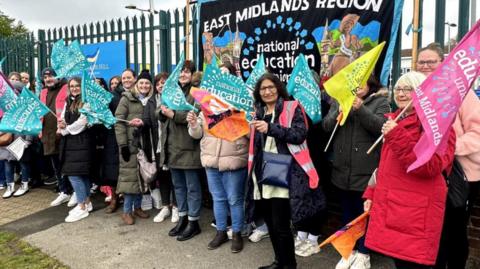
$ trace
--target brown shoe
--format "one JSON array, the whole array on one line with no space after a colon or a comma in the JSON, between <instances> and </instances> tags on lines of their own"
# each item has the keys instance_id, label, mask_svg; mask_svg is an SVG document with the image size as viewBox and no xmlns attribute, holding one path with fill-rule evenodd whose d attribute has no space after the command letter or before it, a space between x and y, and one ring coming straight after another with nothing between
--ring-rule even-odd
<instances>
[{"instance_id":1,"label":"brown shoe","mask_svg":"<svg viewBox=\"0 0 480 269\"><path fill-rule=\"evenodd\" d=\"M115 212L118 208L118 203L117 196L116 194L112 194L112 198L109 205L105 210L105 213L110 214Z\"/></svg>"},{"instance_id":2,"label":"brown shoe","mask_svg":"<svg viewBox=\"0 0 480 269\"><path fill-rule=\"evenodd\" d=\"M142 210L141 208L138 208L134 210L134 215L140 218L147 219L149 218L149 214Z\"/></svg>"},{"instance_id":3,"label":"brown shoe","mask_svg":"<svg viewBox=\"0 0 480 269\"><path fill-rule=\"evenodd\" d=\"M131 213L123 213L121 216L122 219L126 225L133 225L135 222L135 220Z\"/></svg>"}]
</instances>

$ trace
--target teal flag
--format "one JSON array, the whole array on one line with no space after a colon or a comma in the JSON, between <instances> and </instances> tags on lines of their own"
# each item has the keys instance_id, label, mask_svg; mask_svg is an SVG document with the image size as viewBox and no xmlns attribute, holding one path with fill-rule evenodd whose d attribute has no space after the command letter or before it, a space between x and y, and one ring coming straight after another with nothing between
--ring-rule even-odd
<instances>
[{"instance_id":1,"label":"teal flag","mask_svg":"<svg viewBox=\"0 0 480 269\"><path fill-rule=\"evenodd\" d=\"M71 77L76 76L80 76L84 70L88 69L89 65L84 55L81 51L80 46L78 40L73 41L69 46L65 46L63 38L57 42L53 46L51 57L51 61L53 69L57 72L57 78Z\"/></svg>"},{"instance_id":2,"label":"teal flag","mask_svg":"<svg viewBox=\"0 0 480 269\"><path fill-rule=\"evenodd\" d=\"M321 93L318 85L314 79L305 57L301 53L297 59L296 64L292 72L288 82L287 87L288 93L301 103L304 108L307 115L309 116L313 123L317 123L321 121L322 117L321 110Z\"/></svg>"},{"instance_id":3,"label":"teal flag","mask_svg":"<svg viewBox=\"0 0 480 269\"><path fill-rule=\"evenodd\" d=\"M88 123L93 125L94 124L103 124L106 128L110 129L117 121L116 119L109 109L106 109L98 111L93 111L89 108L84 107L84 108L79 109L79 112L85 115L86 115Z\"/></svg>"},{"instance_id":4,"label":"teal flag","mask_svg":"<svg viewBox=\"0 0 480 269\"><path fill-rule=\"evenodd\" d=\"M40 70L39 72L38 70L37 75L35 79L35 95L38 97L40 97L41 90L43 89L43 85Z\"/></svg>"},{"instance_id":5,"label":"teal flag","mask_svg":"<svg viewBox=\"0 0 480 269\"><path fill-rule=\"evenodd\" d=\"M8 80L3 73L0 73L0 109L4 111L8 111L15 104L17 97L11 86L8 81Z\"/></svg>"},{"instance_id":6,"label":"teal flag","mask_svg":"<svg viewBox=\"0 0 480 269\"><path fill-rule=\"evenodd\" d=\"M207 65L203 77L200 87L209 91L223 101L229 104L236 109L245 111L248 119L250 120L251 116L251 112L253 112L253 105L254 101L252 95L247 89L247 87L241 78L227 73L222 73L219 67L213 61L212 64Z\"/></svg>"},{"instance_id":7,"label":"teal flag","mask_svg":"<svg viewBox=\"0 0 480 269\"><path fill-rule=\"evenodd\" d=\"M87 120L89 124L104 124L106 128L111 128L116 122L116 120L109 108L109 105L113 97L113 95L95 82L89 78L87 71L83 70L82 80L81 87L81 96L83 104L88 104L87 108L82 109L79 111L87 116Z\"/></svg>"},{"instance_id":8,"label":"teal flag","mask_svg":"<svg viewBox=\"0 0 480 269\"><path fill-rule=\"evenodd\" d=\"M50 111L31 91L26 88L24 88L14 104L4 115L0 123L0 132L14 133L26 135L38 135L42 129L42 123L39 119Z\"/></svg>"},{"instance_id":9,"label":"teal flag","mask_svg":"<svg viewBox=\"0 0 480 269\"><path fill-rule=\"evenodd\" d=\"M184 55L182 51L180 59L171 75L167 79L164 86L163 91L161 96L162 102L165 106L173 110L184 111L197 110L196 108L187 102L184 94L178 83L181 71L184 64Z\"/></svg>"},{"instance_id":10,"label":"teal flag","mask_svg":"<svg viewBox=\"0 0 480 269\"><path fill-rule=\"evenodd\" d=\"M266 70L263 52L258 59L256 64L254 68L248 78L246 82L247 88L251 91L253 92L256 84L258 80L262 75L266 73Z\"/></svg>"}]
</instances>

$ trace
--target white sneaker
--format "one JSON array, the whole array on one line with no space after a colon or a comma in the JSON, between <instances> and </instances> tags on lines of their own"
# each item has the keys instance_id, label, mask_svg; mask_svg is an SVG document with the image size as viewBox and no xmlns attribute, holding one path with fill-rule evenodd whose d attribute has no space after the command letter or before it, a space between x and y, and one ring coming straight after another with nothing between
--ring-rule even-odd
<instances>
[{"instance_id":1,"label":"white sneaker","mask_svg":"<svg viewBox=\"0 0 480 269\"><path fill-rule=\"evenodd\" d=\"M352 265L351 265L350 269L369 269L371 268L370 259L370 255L368 254L357 253L356 256L355 260L354 260Z\"/></svg>"},{"instance_id":2,"label":"white sneaker","mask_svg":"<svg viewBox=\"0 0 480 269\"><path fill-rule=\"evenodd\" d=\"M70 198L67 204L68 207L73 207L77 205L78 204L77 197L75 193L74 191Z\"/></svg>"},{"instance_id":3,"label":"white sneaker","mask_svg":"<svg viewBox=\"0 0 480 269\"><path fill-rule=\"evenodd\" d=\"M335 268L336 269L349 269L355 260L357 255L357 252L355 251L353 251L347 260L342 257L341 259L337 264Z\"/></svg>"},{"instance_id":4,"label":"white sneaker","mask_svg":"<svg viewBox=\"0 0 480 269\"><path fill-rule=\"evenodd\" d=\"M178 208L176 207L172 207L172 211L171 222L173 223L177 223L179 221L179 217Z\"/></svg>"},{"instance_id":5,"label":"white sneaker","mask_svg":"<svg viewBox=\"0 0 480 269\"><path fill-rule=\"evenodd\" d=\"M112 196L106 196L104 200L106 202L104 203L108 203L111 202Z\"/></svg>"},{"instance_id":6,"label":"white sneaker","mask_svg":"<svg viewBox=\"0 0 480 269\"><path fill-rule=\"evenodd\" d=\"M86 208L82 210L79 205L72 210L70 211L69 215L65 218L65 222L69 223L70 222L75 222L80 220L88 216L89 215L88 208Z\"/></svg>"},{"instance_id":7,"label":"white sneaker","mask_svg":"<svg viewBox=\"0 0 480 269\"><path fill-rule=\"evenodd\" d=\"M318 244L314 243L309 240L305 240L303 244L300 245L298 249L295 250L295 254L302 257L308 257L312 255L316 254L320 252L320 247L319 249Z\"/></svg>"},{"instance_id":8,"label":"white sneaker","mask_svg":"<svg viewBox=\"0 0 480 269\"><path fill-rule=\"evenodd\" d=\"M6 188L6 185L1 184L0 186L0 190L2 190Z\"/></svg>"},{"instance_id":9,"label":"white sneaker","mask_svg":"<svg viewBox=\"0 0 480 269\"><path fill-rule=\"evenodd\" d=\"M249 237L249 240L252 242L258 242L265 238L269 237L269 235L268 231L261 231L257 229L255 229Z\"/></svg>"},{"instance_id":10,"label":"white sneaker","mask_svg":"<svg viewBox=\"0 0 480 269\"><path fill-rule=\"evenodd\" d=\"M13 195L14 197L18 197L23 195L28 192L29 188L28 186L28 182L22 182L21 186L20 187Z\"/></svg>"},{"instance_id":11,"label":"white sneaker","mask_svg":"<svg viewBox=\"0 0 480 269\"><path fill-rule=\"evenodd\" d=\"M295 250L300 249L300 247L308 240L303 240L299 238L301 237L296 236L294 240L294 242Z\"/></svg>"},{"instance_id":12,"label":"white sneaker","mask_svg":"<svg viewBox=\"0 0 480 269\"><path fill-rule=\"evenodd\" d=\"M6 190L3 195L2 197L5 199L9 198L14 194L15 190L15 183L8 183L7 186Z\"/></svg>"},{"instance_id":13,"label":"white sneaker","mask_svg":"<svg viewBox=\"0 0 480 269\"><path fill-rule=\"evenodd\" d=\"M93 211L93 206L92 202L90 202L86 204L86 207L88 211L89 212Z\"/></svg>"},{"instance_id":14,"label":"white sneaker","mask_svg":"<svg viewBox=\"0 0 480 269\"><path fill-rule=\"evenodd\" d=\"M69 201L70 197L71 196L62 192L61 191L55 200L51 202L50 206L57 206L61 204Z\"/></svg>"},{"instance_id":15,"label":"white sneaker","mask_svg":"<svg viewBox=\"0 0 480 269\"><path fill-rule=\"evenodd\" d=\"M153 222L159 223L164 221L171 213L168 207L169 206L164 206L158 214L154 217Z\"/></svg>"}]
</instances>

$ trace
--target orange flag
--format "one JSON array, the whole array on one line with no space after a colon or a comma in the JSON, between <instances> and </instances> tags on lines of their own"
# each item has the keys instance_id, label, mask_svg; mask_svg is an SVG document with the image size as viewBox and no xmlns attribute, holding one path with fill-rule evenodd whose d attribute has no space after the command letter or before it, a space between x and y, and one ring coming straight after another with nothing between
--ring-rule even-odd
<instances>
[{"instance_id":1,"label":"orange flag","mask_svg":"<svg viewBox=\"0 0 480 269\"><path fill-rule=\"evenodd\" d=\"M320 244L319 249L329 243L331 243L344 259L348 259L352 252L357 240L364 235L367 223L367 219L369 212L364 212L364 213L346 225L341 229L336 232Z\"/></svg>"},{"instance_id":2,"label":"orange flag","mask_svg":"<svg viewBox=\"0 0 480 269\"><path fill-rule=\"evenodd\" d=\"M190 93L200 105L207 124L207 128L205 128L211 135L232 142L243 136L247 135L249 132L249 125L246 119L244 111L240 111L235 109L206 90L200 89L192 86Z\"/></svg>"}]
</instances>

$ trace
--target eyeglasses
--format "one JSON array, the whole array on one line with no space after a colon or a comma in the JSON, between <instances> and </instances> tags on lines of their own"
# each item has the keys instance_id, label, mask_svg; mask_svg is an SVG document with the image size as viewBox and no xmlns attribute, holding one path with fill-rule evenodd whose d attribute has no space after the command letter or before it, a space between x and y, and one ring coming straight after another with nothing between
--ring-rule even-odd
<instances>
[{"instance_id":1,"label":"eyeglasses","mask_svg":"<svg viewBox=\"0 0 480 269\"><path fill-rule=\"evenodd\" d=\"M428 60L426 61L417 61L417 65L421 66L420 65L424 66L423 65L433 66L439 61L437 60Z\"/></svg>"},{"instance_id":2,"label":"eyeglasses","mask_svg":"<svg viewBox=\"0 0 480 269\"><path fill-rule=\"evenodd\" d=\"M395 93L403 92L401 93L405 94L410 94L414 89L412 87L408 87L408 86L403 88L399 87L394 88Z\"/></svg>"},{"instance_id":3,"label":"eyeglasses","mask_svg":"<svg viewBox=\"0 0 480 269\"><path fill-rule=\"evenodd\" d=\"M268 90L272 93L276 93L277 91L276 87L274 85L271 85L263 87L260 88L260 92L263 93L267 91Z\"/></svg>"}]
</instances>

